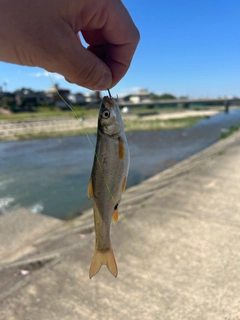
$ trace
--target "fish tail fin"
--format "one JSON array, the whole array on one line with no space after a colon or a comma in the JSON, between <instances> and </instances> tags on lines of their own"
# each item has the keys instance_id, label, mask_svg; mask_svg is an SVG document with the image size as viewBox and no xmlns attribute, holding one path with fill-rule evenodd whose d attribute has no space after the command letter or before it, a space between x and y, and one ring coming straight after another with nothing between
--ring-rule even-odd
<instances>
[{"instance_id":1,"label":"fish tail fin","mask_svg":"<svg viewBox=\"0 0 240 320\"><path fill-rule=\"evenodd\" d=\"M93 257L89 272L89 275L90 279L95 275L97 274L103 264L105 264L114 277L117 277L118 271L116 262L112 248L110 247L109 249L105 250L98 250L95 248L94 256Z\"/></svg>"}]
</instances>

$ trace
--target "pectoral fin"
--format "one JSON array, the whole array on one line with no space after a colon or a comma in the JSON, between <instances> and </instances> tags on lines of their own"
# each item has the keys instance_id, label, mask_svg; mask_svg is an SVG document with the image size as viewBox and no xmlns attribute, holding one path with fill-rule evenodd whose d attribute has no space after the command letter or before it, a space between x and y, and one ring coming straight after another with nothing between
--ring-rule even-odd
<instances>
[{"instance_id":1,"label":"pectoral fin","mask_svg":"<svg viewBox=\"0 0 240 320\"><path fill-rule=\"evenodd\" d=\"M94 197L93 196L93 190L92 183L92 179L90 176L90 180L88 186L88 198Z\"/></svg>"}]
</instances>

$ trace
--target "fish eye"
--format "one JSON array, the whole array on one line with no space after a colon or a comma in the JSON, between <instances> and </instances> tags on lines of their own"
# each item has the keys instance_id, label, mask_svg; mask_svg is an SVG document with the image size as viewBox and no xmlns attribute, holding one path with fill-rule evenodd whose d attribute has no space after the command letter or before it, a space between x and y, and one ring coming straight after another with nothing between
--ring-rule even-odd
<instances>
[{"instance_id":1,"label":"fish eye","mask_svg":"<svg viewBox=\"0 0 240 320\"><path fill-rule=\"evenodd\" d=\"M102 117L105 119L109 118L110 114L110 111L106 109L105 109L102 114Z\"/></svg>"}]
</instances>

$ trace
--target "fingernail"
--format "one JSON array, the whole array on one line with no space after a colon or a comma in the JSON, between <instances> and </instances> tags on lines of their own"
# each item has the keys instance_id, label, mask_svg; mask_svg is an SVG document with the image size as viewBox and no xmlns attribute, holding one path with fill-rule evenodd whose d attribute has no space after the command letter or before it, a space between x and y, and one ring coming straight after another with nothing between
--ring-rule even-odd
<instances>
[{"instance_id":1,"label":"fingernail","mask_svg":"<svg viewBox=\"0 0 240 320\"><path fill-rule=\"evenodd\" d=\"M93 90L106 90L106 89L111 87L112 81L112 77L111 73L107 72L105 72L100 82L94 87L93 86Z\"/></svg>"}]
</instances>

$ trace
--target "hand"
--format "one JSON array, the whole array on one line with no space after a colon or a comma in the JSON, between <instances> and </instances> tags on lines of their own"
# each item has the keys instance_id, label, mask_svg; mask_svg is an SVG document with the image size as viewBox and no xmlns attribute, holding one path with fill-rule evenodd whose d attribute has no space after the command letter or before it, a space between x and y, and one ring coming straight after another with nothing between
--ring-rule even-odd
<instances>
[{"instance_id":1,"label":"hand","mask_svg":"<svg viewBox=\"0 0 240 320\"><path fill-rule=\"evenodd\" d=\"M103 90L112 87L117 84L127 71L129 67L139 40L139 33L126 9L120 0L0 0L0 60L7 62L30 66L39 66L51 72L61 73L68 81L93 90ZM87 49L82 46L78 34L80 30L85 40L90 45Z\"/></svg>"}]
</instances>

